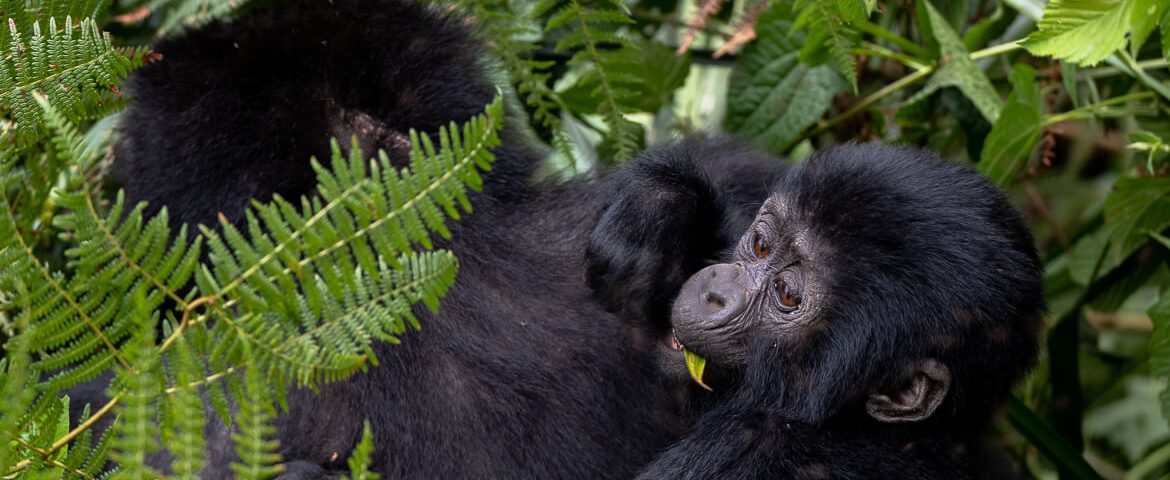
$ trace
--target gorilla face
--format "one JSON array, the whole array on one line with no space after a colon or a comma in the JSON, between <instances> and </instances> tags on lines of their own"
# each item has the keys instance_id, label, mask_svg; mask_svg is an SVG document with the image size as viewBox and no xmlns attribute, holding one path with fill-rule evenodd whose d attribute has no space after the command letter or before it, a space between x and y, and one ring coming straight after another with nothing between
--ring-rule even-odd
<instances>
[{"instance_id":1,"label":"gorilla face","mask_svg":"<svg viewBox=\"0 0 1170 480\"><path fill-rule=\"evenodd\" d=\"M732 382L740 375L748 360L750 339L769 339L776 347L793 348L799 344L804 331L814 327L824 297L825 284L821 270L817 269L817 249L807 229L797 227L800 223L785 208L787 204L781 195L774 195L765 202L748 232L741 237L730 262L708 266L691 277L681 289L672 309L673 332L666 345L674 353L667 355L666 370L675 375L690 375L702 384L720 386ZM702 373L688 370L684 351L688 351L705 363Z\"/></svg>"},{"instance_id":2,"label":"gorilla face","mask_svg":"<svg viewBox=\"0 0 1170 480\"><path fill-rule=\"evenodd\" d=\"M787 219L779 196L773 196L763 205L752 227L741 239L731 262L712 265L693 275L683 287L674 304L672 313L673 331L679 350L686 348L725 370L737 370L745 364L748 356L746 339L763 337L772 339L781 344L798 341L802 330L814 322L822 299L823 283L816 267L816 253L805 231L790 228L794 223Z\"/></svg>"}]
</instances>

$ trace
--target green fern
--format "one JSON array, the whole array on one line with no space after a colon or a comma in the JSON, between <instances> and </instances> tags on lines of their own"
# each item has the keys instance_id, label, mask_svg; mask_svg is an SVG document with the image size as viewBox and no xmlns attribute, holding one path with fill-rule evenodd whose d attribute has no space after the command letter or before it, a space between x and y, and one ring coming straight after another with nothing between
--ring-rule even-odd
<instances>
[{"instance_id":1,"label":"green fern","mask_svg":"<svg viewBox=\"0 0 1170 480\"><path fill-rule=\"evenodd\" d=\"M176 387L165 400L169 403L163 410L166 420L163 426L163 437L173 460L171 465L175 478L196 480L198 472L203 466L206 456L203 433L206 420L204 404L199 395L199 389L191 387L204 379L203 364L200 360L188 337L198 336L202 332L194 331L190 335L178 337L174 344L173 353L169 356L172 382Z\"/></svg>"},{"instance_id":2,"label":"green fern","mask_svg":"<svg viewBox=\"0 0 1170 480\"><path fill-rule=\"evenodd\" d=\"M562 127L561 119L558 112L568 110L560 96L549 84L550 74L545 72L554 66L555 62L534 60L529 57L538 44L520 38L536 36L541 32L535 25L531 11L521 14L514 13L512 4L506 0L472 0L467 7L479 26L481 35L487 40L509 75L510 80L526 104L531 107L534 121L551 132L553 146L566 158L569 165L576 166L571 141Z\"/></svg>"},{"instance_id":3,"label":"green fern","mask_svg":"<svg viewBox=\"0 0 1170 480\"><path fill-rule=\"evenodd\" d=\"M827 62L846 78L853 90L857 89L856 61L851 52L859 40L859 34L849 26L854 23L864 22L876 7L876 2L871 0L860 2L856 0L793 0L793 8L797 13L793 28L807 31L807 38L800 54L801 63L814 66Z\"/></svg>"},{"instance_id":4,"label":"green fern","mask_svg":"<svg viewBox=\"0 0 1170 480\"><path fill-rule=\"evenodd\" d=\"M37 410L51 413L55 392L114 368L121 372L111 391L111 402L94 412L95 421L115 408L120 414L115 449L123 478L151 476L142 456L163 437L174 447L176 474L192 476L202 461L200 388L205 388L214 406L226 417L229 401L221 388L226 384L240 406L242 476L265 476L271 462L265 411L289 384L312 385L341 378L374 363L372 343L395 340L408 325L419 328L411 306L419 302L434 310L453 281L458 264L447 251L415 252L433 247L430 234L451 235L444 222L471 209L465 189L481 187L480 171L490 168L503 116L502 100L498 97L485 112L459 128L453 124L432 138L411 131L410 167L398 171L384 154L369 162L355 145L347 158L335 142L330 170L316 163L319 196L294 204L279 198L251 209L242 229L224 223L220 232L205 228L191 240L184 228L172 236L165 211L148 220L141 205L128 210L120 195L105 206L84 175L72 175L54 195L54 225L73 246L64 252L69 269L59 270L41 261L17 221L19 217L12 202L15 157L0 157L0 194L0 292L19 292L20 303L0 306L7 316L25 319L38 357L30 369L56 372L36 385L41 394ZM82 438L94 422L86 422L64 436L57 430L22 447L21 461L5 471L26 474L48 468L92 476L95 460L104 463L109 441L70 452L71 441ZM97 153L85 147L76 129L47 99L38 98L56 155L76 173L97 162ZM134 332L154 332L161 313L165 319L165 341L156 346L147 340L133 340ZM210 264L199 265L204 238L209 248ZM166 400L160 398L166 370L170 371ZM28 430L29 422L8 423L18 430ZM249 377L244 383L234 374L243 369ZM175 309L163 310L164 300Z\"/></svg>"},{"instance_id":5,"label":"green fern","mask_svg":"<svg viewBox=\"0 0 1170 480\"><path fill-rule=\"evenodd\" d=\"M201 270L196 280L212 315L218 320L213 327L215 370L223 371L240 359L244 343L254 352L249 365L305 385L342 378L374 361L370 343L375 340L394 341L407 323L418 326L409 306L420 301L432 309L454 280L456 262L450 252L410 253L414 245L432 249L429 232L450 236L444 216L459 219L461 210L471 210L464 187L479 188L483 181L477 171L488 168L493 158L489 149L499 143L498 132L504 111L499 97L484 114L469 121L461 131L454 125L440 130L438 150L430 138L411 131L412 152L409 168L396 171L385 152L367 165L355 143L347 160L335 143L331 170L314 163L319 178L318 198L302 201L299 208L280 197L248 214L246 222L247 235L225 221L222 234L205 228L212 266Z\"/></svg>"},{"instance_id":6,"label":"green fern","mask_svg":"<svg viewBox=\"0 0 1170 480\"><path fill-rule=\"evenodd\" d=\"M584 76L577 82L591 86L590 94L601 102L597 110L603 117L609 130L608 136L615 149L615 159L620 161L632 158L641 146L638 126L625 118L625 112L622 106L624 98L637 95L634 91L623 87L622 82L640 82L644 80L628 72L640 65L641 59L634 44L616 32L616 27L633 23L627 14L623 12L624 6L619 2L610 2L611 8L593 8L584 6L579 0L570 0L562 5L559 0L542 0L533 9L533 16L550 15L545 27L545 32L569 26L555 46L555 50L574 51L568 62L569 66L580 70Z\"/></svg>"},{"instance_id":7,"label":"green fern","mask_svg":"<svg viewBox=\"0 0 1170 480\"><path fill-rule=\"evenodd\" d=\"M34 96L35 92L43 92L52 106L69 119L91 119L105 115L120 107L118 96L111 93L129 71L141 64L145 49L138 48L120 52L113 47L108 34L100 32L92 19L84 18L76 25L71 17L66 17L60 27L57 18L49 17L45 32L40 22L33 22L31 36L19 31L15 21L9 23L7 50L0 57L0 111L10 110L23 140L32 137L44 127L40 108Z\"/></svg>"},{"instance_id":8,"label":"green fern","mask_svg":"<svg viewBox=\"0 0 1170 480\"><path fill-rule=\"evenodd\" d=\"M0 360L0 394L6 400L0 404L0 433L18 431L22 425L22 420L32 401L32 391L30 387L34 376L30 366L31 360L30 356L32 331L25 330L11 338L4 347L5 357ZM0 473L8 472L17 457L16 452L8 438L0 437ZM22 320L21 325L27 325L27 322Z\"/></svg>"},{"instance_id":9,"label":"green fern","mask_svg":"<svg viewBox=\"0 0 1170 480\"><path fill-rule=\"evenodd\" d=\"M159 351L155 348L153 340L156 324L152 319L153 315L146 301L145 288L138 288L127 302L134 305L131 319L138 328L136 335L125 347L128 366L119 367L114 381L110 388L110 394L121 399L117 409L118 419L114 427L115 434L113 459L120 467L114 479L145 480L158 477L158 473L146 464L148 455L158 449L158 415L162 390L159 365Z\"/></svg>"},{"instance_id":10,"label":"green fern","mask_svg":"<svg viewBox=\"0 0 1170 480\"><path fill-rule=\"evenodd\" d=\"M381 477L376 473L369 471L369 465L371 461L370 455L373 449L373 436L371 427L368 419L363 426L363 433L361 439L354 449L347 463L350 475L347 477L352 480L377 480Z\"/></svg>"},{"instance_id":11,"label":"green fern","mask_svg":"<svg viewBox=\"0 0 1170 480\"><path fill-rule=\"evenodd\" d=\"M181 30L199 27L212 21L226 17L244 5L247 0L152 0L145 6L152 12L162 14L163 19L156 32L161 37Z\"/></svg>"},{"instance_id":12,"label":"green fern","mask_svg":"<svg viewBox=\"0 0 1170 480\"><path fill-rule=\"evenodd\" d=\"M266 383L265 376L259 368L248 368L245 374L245 381L237 397L240 401L240 410L237 418L238 432L232 434L241 461L230 466L239 480L264 480L279 473L280 456L277 452L278 442L272 439L276 430L270 423L276 414L273 395L270 390L272 386Z\"/></svg>"},{"instance_id":13,"label":"green fern","mask_svg":"<svg viewBox=\"0 0 1170 480\"><path fill-rule=\"evenodd\" d=\"M109 4L109 0L0 0L0 17L7 20L5 26L9 28L13 27L20 32L29 32L37 22L46 22L50 19L55 20L56 25L63 27L72 23L65 21L69 18L76 19L88 18L93 19L99 18L104 12ZM20 38L7 35L0 35L0 52L8 52L12 42Z\"/></svg>"}]
</instances>

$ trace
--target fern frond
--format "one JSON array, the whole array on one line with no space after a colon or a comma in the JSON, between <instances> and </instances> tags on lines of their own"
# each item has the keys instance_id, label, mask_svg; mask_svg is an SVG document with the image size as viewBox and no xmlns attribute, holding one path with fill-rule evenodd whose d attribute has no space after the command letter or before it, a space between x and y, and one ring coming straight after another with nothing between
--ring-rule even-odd
<instances>
[{"instance_id":1,"label":"fern frond","mask_svg":"<svg viewBox=\"0 0 1170 480\"><path fill-rule=\"evenodd\" d=\"M579 50L570 57L568 64L587 73L579 82L596 82L596 87L591 90L591 95L600 100L598 111L604 119L609 130L608 136L616 151L615 158L620 161L631 158L641 146L637 126L625 118L621 100L634 93L618 84L634 46L629 40L613 31L618 26L634 23L627 14L615 9L601 9L584 7L579 0L570 0L551 15L545 26L546 31L561 27L571 27L554 47L558 50ZM556 8L554 4L543 2L533 10L543 12ZM614 50L601 48L602 43L617 46Z\"/></svg>"},{"instance_id":2,"label":"fern frond","mask_svg":"<svg viewBox=\"0 0 1170 480\"><path fill-rule=\"evenodd\" d=\"M79 25L74 25L72 18L67 17L64 25L58 28L57 18L49 18L47 25L48 32L43 32L40 22L32 23L32 34L27 36L17 29L15 22L9 22L9 48L0 58L0 109L10 110L20 133L25 137L34 135L43 128L42 112L33 96L33 92L43 92L52 106L70 119L92 118L97 111L105 112L97 106L108 95L101 92L116 87L129 71L141 64L145 49L132 49L125 54L113 48L109 35L99 31L95 22L88 18L82 19Z\"/></svg>"},{"instance_id":3,"label":"fern frond","mask_svg":"<svg viewBox=\"0 0 1170 480\"><path fill-rule=\"evenodd\" d=\"M167 357L169 361L168 365L173 372L172 382L176 387L166 400L167 404L164 410L167 419L163 434L169 451L173 457L171 467L176 478L195 480L205 460L204 424L206 420L204 405L197 388L187 387L204 379L202 363L198 358L186 337L179 337Z\"/></svg>"},{"instance_id":4,"label":"fern frond","mask_svg":"<svg viewBox=\"0 0 1170 480\"><path fill-rule=\"evenodd\" d=\"M109 208L101 206L85 185L57 193L56 202L67 211L53 219L54 226L69 235L74 245L65 254L72 274L68 276L52 269L35 255L33 246L17 227L11 204L6 197L0 198L0 260L6 267L0 274L0 291L16 284L29 285L26 294L28 308L22 311L37 328L34 343L43 354L34 366L41 371L55 371L54 375L41 383L42 390L55 391L93 378L117 362L129 366L119 347L138 326L131 320L137 307L130 302L132 292L144 287L147 308L154 311L167 297L182 307L187 302L175 292L188 283L198 262L200 241L189 242L184 231L172 242L165 212L148 221L144 219L141 206L124 215L124 201L120 194ZM75 154L74 164L91 162L95 154L84 149L75 131L55 108L42 100L46 122L55 134L54 141L61 151Z\"/></svg>"},{"instance_id":5,"label":"fern frond","mask_svg":"<svg viewBox=\"0 0 1170 480\"><path fill-rule=\"evenodd\" d=\"M365 420L363 427L363 433L361 439L354 449L353 452L347 462L350 474L347 478L351 480L378 480L381 476L369 470L369 465L371 461L370 455L373 449L373 439L372 430L369 421Z\"/></svg>"},{"instance_id":6,"label":"fern frond","mask_svg":"<svg viewBox=\"0 0 1170 480\"><path fill-rule=\"evenodd\" d=\"M521 98L532 110L533 121L552 132L554 146L567 160L569 165L575 165L574 155L571 144L562 128L561 120L558 111L568 110L560 96L550 85L550 73L543 73L554 66L556 62L538 61L529 58L539 44L521 38L536 36L541 31L535 24L532 8L527 14L516 14L508 0L473 0L470 6L472 18L477 19L481 36L485 38L509 75L510 82L516 86L516 90Z\"/></svg>"},{"instance_id":7,"label":"fern frond","mask_svg":"<svg viewBox=\"0 0 1170 480\"><path fill-rule=\"evenodd\" d=\"M302 200L299 208L281 197L257 206L247 216L244 231L224 222L221 233L206 228L211 266L200 271L196 280L216 322L213 328L215 370L246 362L248 367L304 385L337 380L365 367L373 359L371 347L373 340L394 341L407 323L418 327L409 305L420 302L433 309L454 280L456 261L448 252L410 253L414 247L432 248L431 233L447 236L446 217L457 219L470 208L465 188L477 189L483 184L478 172L489 168L493 157L489 149L498 144L503 115L502 99L497 98L485 112L460 127L441 128L436 141L411 131L410 167L397 171L383 151L375 161L367 162L355 144L346 158L335 142L330 170L313 161L319 180L318 197Z\"/></svg>"},{"instance_id":8,"label":"fern frond","mask_svg":"<svg viewBox=\"0 0 1170 480\"><path fill-rule=\"evenodd\" d=\"M10 27L14 26L18 31L30 31L35 23L53 18L58 26L64 26L71 22L66 22L67 18L79 19L84 18L96 19L103 13L108 5L109 0L0 0L0 11ZM0 35L0 52L8 52L13 38L7 35Z\"/></svg>"},{"instance_id":9,"label":"fern frond","mask_svg":"<svg viewBox=\"0 0 1170 480\"><path fill-rule=\"evenodd\" d=\"M152 12L159 12L163 13L163 19L157 31L157 36L163 36L186 29L196 28L212 21L226 17L247 3L247 0L152 0L146 7Z\"/></svg>"},{"instance_id":10,"label":"fern frond","mask_svg":"<svg viewBox=\"0 0 1170 480\"><path fill-rule=\"evenodd\" d=\"M270 422L275 416L274 399L264 375L259 368L252 367L247 369L244 375L243 395L238 395L240 408L237 418L238 432L232 434L241 462L230 465L238 479L251 480L264 480L279 473L280 456L277 452L278 443L274 438L276 431Z\"/></svg>"},{"instance_id":11,"label":"fern frond","mask_svg":"<svg viewBox=\"0 0 1170 480\"><path fill-rule=\"evenodd\" d=\"M860 2L853 0L794 0L793 9L798 12L793 27L807 31L807 40L800 54L801 62L811 65L819 65L827 62L846 78L855 92L857 88L856 60L851 52L859 40L859 34L849 25L865 20L875 7L875 3L870 1Z\"/></svg>"},{"instance_id":12,"label":"fern frond","mask_svg":"<svg viewBox=\"0 0 1170 480\"><path fill-rule=\"evenodd\" d=\"M14 453L12 440L21 436L21 421L33 400L31 385L35 373L31 370L30 343L33 333L29 330L24 330L8 340L4 347L5 355L0 360L0 394L5 400L0 403L0 475L7 473L17 457ZM22 319L20 323L27 326L27 321ZM19 289L11 293L20 293Z\"/></svg>"},{"instance_id":13,"label":"fern frond","mask_svg":"<svg viewBox=\"0 0 1170 480\"><path fill-rule=\"evenodd\" d=\"M146 464L147 456L159 448L158 415L162 390L159 363L159 353L153 342L156 323L151 319L153 309L149 307L146 299L145 288L137 288L127 303L132 304L132 323L140 327L126 348L129 366L119 367L111 389L111 396L120 395L121 400L117 407L118 420L113 428L116 434L113 446L113 460L119 464L119 470L114 478L135 480L157 478L159 474Z\"/></svg>"}]
</instances>

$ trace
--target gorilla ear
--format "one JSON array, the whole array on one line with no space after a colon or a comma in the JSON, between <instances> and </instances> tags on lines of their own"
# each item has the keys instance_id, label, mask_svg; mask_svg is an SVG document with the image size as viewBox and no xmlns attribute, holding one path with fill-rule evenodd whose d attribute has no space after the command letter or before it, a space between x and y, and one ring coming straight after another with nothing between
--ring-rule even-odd
<instances>
[{"instance_id":1,"label":"gorilla ear","mask_svg":"<svg viewBox=\"0 0 1170 480\"><path fill-rule=\"evenodd\" d=\"M872 393L866 403L866 411L873 418L882 422L912 422L924 420L930 416L945 399L951 383L951 377L948 367L933 359L927 359L916 366L908 383L897 390L888 393L878 392Z\"/></svg>"}]
</instances>

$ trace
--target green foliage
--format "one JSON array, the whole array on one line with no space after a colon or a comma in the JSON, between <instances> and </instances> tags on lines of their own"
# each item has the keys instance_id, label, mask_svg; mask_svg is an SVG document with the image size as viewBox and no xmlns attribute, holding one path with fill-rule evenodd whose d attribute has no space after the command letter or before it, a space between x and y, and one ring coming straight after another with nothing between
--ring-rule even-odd
<instances>
[{"instance_id":1,"label":"green foliage","mask_svg":"<svg viewBox=\"0 0 1170 480\"><path fill-rule=\"evenodd\" d=\"M1153 325L1153 334L1147 346L1150 357L1150 370L1153 375L1163 379L1170 378L1170 289L1164 289L1161 293L1159 301L1149 308L1148 313ZM1160 394L1161 409L1165 417L1170 418L1170 389L1163 389Z\"/></svg>"},{"instance_id":2,"label":"green foliage","mask_svg":"<svg viewBox=\"0 0 1170 480\"><path fill-rule=\"evenodd\" d=\"M1000 115L987 138L978 167L980 172L999 185L1009 185L1023 169L1043 127L1042 118L1043 99L1041 90L1035 82L1035 72L1030 66L1019 64L1014 67L1011 79L1012 91Z\"/></svg>"},{"instance_id":3,"label":"green foliage","mask_svg":"<svg viewBox=\"0 0 1170 480\"><path fill-rule=\"evenodd\" d=\"M159 473L146 464L148 455L158 450L158 404L162 390L159 374L159 353L153 344L155 322L150 317L143 289L137 289L132 296L132 318L138 321L138 325L152 328L141 328L130 342L121 348L128 365L116 368L117 374L110 388L110 395L119 397L121 401L117 407L118 421L114 428L115 434L113 459L119 466L115 479L144 480L158 477Z\"/></svg>"},{"instance_id":4,"label":"green foliage","mask_svg":"<svg viewBox=\"0 0 1170 480\"><path fill-rule=\"evenodd\" d=\"M917 102L945 87L956 87L972 102L988 122L995 122L999 117L1001 109L1001 100L983 71L977 67L959 36L928 0L919 0L918 4L926 13L926 21L921 23L926 34L935 41L938 47L935 57L940 65L935 71L925 87L907 101L907 103Z\"/></svg>"},{"instance_id":5,"label":"green foliage","mask_svg":"<svg viewBox=\"0 0 1170 480\"><path fill-rule=\"evenodd\" d=\"M807 37L800 51L800 59L802 63L813 66L828 62L845 78L856 92L857 86L856 62L851 51L856 45L860 36L858 31L850 27L859 23L865 22L868 16L876 7L876 1L859 2L854 0L794 0L793 5L797 12L793 27L807 32Z\"/></svg>"},{"instance_id":6,"label":"green foliage","mask_svg":"<svg viewBox=\"0 0 1170 480\"><path fill-rule=\"evenodd\" d=\"M133 49L123 53L115 50L108 35L100 32L93 20L84 17L77 26L70 16L62 21L50 16L45 31L39 22L31 23L31 35L18 30L15 22L10 23L7 50L0 58L0 110L10 109L20 132L27 136L35 134L37 129L42 128L41 111L33 97L33 92L39 92L48 98L49 104L73 118L97 118L109 113L111 106L117 107L116 97L102 90L118 86L120 78L141 63L143 49Z\"/></svg>"},{"instance_id":7,"label":"green foliage","mask_svg":"<svg viewBox=\"0 0 1170 480\"><path fill-rule=\"evenodd\" d=\"M195 28L215 20L226 17L247 3L247 0L151 0L143 7L152 12L160 12L163 18L157 30L158 35L164 35L191 28Z\"/></svg>"},{"instance_id":8,"label":"green foliage","mask_svg":"<svg viewBox=\"0 0 1170 480\"><path fill-rule=\"evenodd\" d=\"M847 87L840 76L826 65L812 66L800 62L798 57L802 46L807 44L803 34L794 29L792 11L787 5L776 4L762 14L756 24L757 40L745 48L733 71L728 97L728 112L724 125L731 131L748 138L774 151L785 151L810 126L830 108L833 96Z\"/></svg>"},{"instance_id":9,"label":"green foliage","mask_svg":"<svg viewBox=\"0 0 1170 480\"><path fill-rule=\"evenodd\" d=\"M97 475L110 457L119 464L116 478L157 478L145 461L165 438L175 476L192 479L204 463L204 392L226 421L235 421L241 463L232 467L241 478L268 478L278 469L270 421L287 384L311 386L345 377L376 361L370 345L377 340L394 342L407 325L420 326L410 307L419 302L434 310L454 279L458 264L448 251L432 251L431 234L450 235L445 221L471 209L464 189L481 187L480 171L490 168L504 111L500 98L467 123L443 128L433 137L411 132L410 166L394 169L384 152L369 161L355 144L346 156L335 142L329 169L313 161L319 176L318 196L295 203L279 198L255 206L239 224L223 223L218 231L203 227L198 234L170 230L165 210L148 219L142 205L126 206L120 193L108 199L99 187L101 154L83 138L73 122L85 118L88 107L60 108L36 85L29 89L40 127L21 132L27 143L0 156L0 262L0 313L18 321L3 366L7 374L0 387L14 399L0 410L0 425L7 436L24 440L0 443L3 470L28 478L56 468L84 477ZM110 402L72 430L56 392L112 369L119 373L110 388ZM48 232L56 232L65 247L58 263L44 261L42 250ZM72 55L70 46L85 46L91 37L70 37L67 29L59 39L64 49L46 51L44 55ZM114 429L95 444L92 427L101 416L117 414ZM160 344L153 341L160 320L166 335ZM32 195L22 187L44 177ZM19 126L26 112L10 111ZM96 33L89 19L82 24Z\"/></svg>"},{"instance_id":10,"label":"green foliage","mask_svg":"<svg viewBox=\"0 0 1170 480\"><path fill-rule=\"evenodd\" d=\"M585 174L629 158L646 145L696 131L731 131L777 154L796 156L850 140L918 144L973 166L1010 193L1029 217L1046 264L1053 330L1041 366L1008 406L1001 442L1034 478L1100 478L1094 467L1136 480L1170 475L1170 393L1152 391L1170 378L1170 133L1170 9L1160 0L1053 0L1047 3L985 0L890 2L843 0L707 1L459 0L456 5L489 46L485 63L501 69L502 90L530 115L533 135L557 147L548 165ZM144 460L161 442L170 451L172 476L192 479L204 463L204 423L224 420L236 430L237 476L265 479L279 470L270 421L291 386L316 387L374 366L373 342L396 343L407 328L420 328L411 305L435 308L456 277L457 260L431 242L469 209L465 188L478 188L503 124L502 99L488 106L483 116L428 136L411 132L410 166L395 170L385 156L335 145L330 157L314 164L320 187L311 199L271 199L214 228L170 228L165 211L152 218L108 187L105 177L124 75L147 59L147 40L234 14L244 3L236 0L0 0L7 33L0 36L0 284L0 396L0 477L100 477L108 459L117 460L119 478L156 477ZM112 370L111 401L70 425L60 390ZM368 424L349 462L351 478L369 478L373 437ZM92 427L115 416L114 428L100 436ZM1163 425L1149 425L1160 410Z\"/></svg>"},{"instance_id":11,"label":"green foliage","mask_svg":"<svg viewBox=\"0 0 1170 480\"><path fill-rule=\"evenodd\" d=\"M370 459L370 455L373 449L373 436L371 426L367 420L363 427L363 433L361 439L355 448L353 453L347 463L350 474L348 478L355 480L379 480L379 475L368 470Z\"/></svg>"},{"instance_id":12,"label":"green foliage","mask_svg":"<svg viewBox=\"0 0 1170 480\"><path fill-rule=\"evenodd\" d=\"M266 384L264 374L254 365L246 369L244 385L241 392L237 392L236 398L240 400L240 411L236 418L239 431L232 435L237 447L236 451L242 461L230 465L238 479L253 480L261 480L279 473L280 456L277 452L278 442L272 438L276 430L270 423L276 414L273 393L270 386ZM246 354L249 347L244 347Z\"/></svg>"},{"instance_id":13,"label":"green foliage","mask_svg":"<svg viewBox=\"0 0 1170 480\"><path fill-rule=\"evenodd\" d=\"M1160 0L1053 0L1046 6L1044 15L1038 25L1038 30L1027 39L1026 46L1035 55L1051 55L1082 65L1095 65L1126 45L1133 31L1134 44L1140 46L1152 30L1159 16L1159 9L1167 9Z\"/></svg>"}]
</instances>

